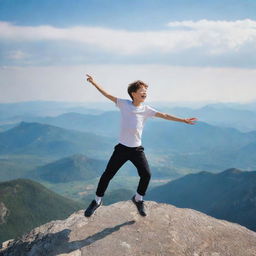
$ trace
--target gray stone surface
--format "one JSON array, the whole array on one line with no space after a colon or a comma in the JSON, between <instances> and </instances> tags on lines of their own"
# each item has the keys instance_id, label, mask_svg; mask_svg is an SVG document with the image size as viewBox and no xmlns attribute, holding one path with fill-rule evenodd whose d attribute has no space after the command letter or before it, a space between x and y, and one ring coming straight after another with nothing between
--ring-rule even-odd
<instances>
[{"instance_id":1,"label":"gray stone surface","mask_svg":"<svg viewBox=\"0 0 256 256\"><path fill-rule=\"evenodd\" d=\"M5 218L8 214L9 212L7 208L3 202L0 202L0 224L6 223L5 222Z\"/></svg>"},{"instance_id":2,"label":"gray stone surface","mask_svg":"<svg viewBox=\"0 0 256 256\"><path fill-rule=\"evenodd\" d=\"M53 256L57 255L62 256L101 256L99 255L109 256L187 256L256 256L256 233L236 224L221 220L216 219L194 210L177 208L171 205L164 204L160 204L150 201L146 202L146 208L148 213L148 217L140 217L131 201L126 201L107 206L101 206L91 218L84 217L82 210L75 213L65 220L59 221L53 221L37 228L27 234L21 239L11 243L8 247L0 251L0 256L38 256L42 255Z\"/></svg>"}]
</instances>

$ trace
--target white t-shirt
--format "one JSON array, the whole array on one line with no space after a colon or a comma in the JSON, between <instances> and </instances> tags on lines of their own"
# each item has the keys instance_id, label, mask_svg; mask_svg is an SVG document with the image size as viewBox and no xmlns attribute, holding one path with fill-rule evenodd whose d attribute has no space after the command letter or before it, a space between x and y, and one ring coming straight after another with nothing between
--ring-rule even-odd
<instances>
[{"instance_id":1,"label":"white t-shirt","mask_svg":"<svg viewBox=\"0 0 256 256\"><path fill-rule=\"evenodd\" d=\"M144 125L145 122L147 118L155 116L155 115L158 111L154 109L147 105L142 105L138 107L134 106L131 100L121 99L117 99L117 101L116 106L120 109L121 113L121 127L119 139L119 142L124 145L130 147L136 147L141 146L141 138Z\"/></svg>"}]
</instances>

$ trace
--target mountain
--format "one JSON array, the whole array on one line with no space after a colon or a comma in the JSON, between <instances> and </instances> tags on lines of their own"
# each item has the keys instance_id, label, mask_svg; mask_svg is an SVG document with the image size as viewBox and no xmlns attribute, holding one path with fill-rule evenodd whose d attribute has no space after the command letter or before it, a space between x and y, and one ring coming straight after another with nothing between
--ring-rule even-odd
<instances>
[{"instance_id":1,"label":"mountain","mask_svg":"<svg viewBox=\"0 0 256 256\"><path fill-rule=\"evenodd\" d=\"M202 172L195 174L190 174L161 186L152 189L148 194L148 198L159 202L173 204L178 207L191 208L205 213L214 217L238 223L247 227L253 230L256 230L256 217L255 213L256 209L256 171L252 172L246 172L233 168L217 174L206 172Z\"/></svg>"},{"instance_id":2,"label":"mountain","mask_svg":"<svg viewBox=\"0 0 256 256\"><path fill-rule=\"evenodd\" d=\"M83 208L81 204L77 202L61 196L47 189L39 183L25 179L19 179L8 182L0 183L0 241L2 241L19 236L37 226L52 220L65 218L75 210Z\"/></svg>"},{"instance_id":3,"label":"mountain","mask_svg":"<svg viewBox=\"0 0 256 256\"><path fill-rule=\"evenodd\" d=\"M184 168L192 170L206 170L215 172L220 169L226 169L233 165L243 169L253 170L256 164L256 158L245 158L245 160L241 162L236 160L236 156L242 153L245 155L251 155L247 150L246 146L252 143L256 142L256 132L243 133L233 128L223 128L200 122L193 126L175 122L170 122L162 120L152 120L146 124L143 139L145 148L153 154L155 158L164 156L164 165L169 167Z\"/></svg>"},{"instance_id":4,"label":"mountain","mask_svg":"<svg viewBox=\"0 0 256 256\"><path fill-rule=\"evenodd\" d=\"M237 129L241 132L248 132L256 130L256 112L246 110L234 109L222 106L218 107L209 105L199 109L183 108L167 108L169 107L160 108L160 111L166 112L179 117L188 117L195 116L202 122L214 126ZM91 131L93 128L95 133L106 136L112 136L118 133L119 129L119 115L118 111L103 112L105 113L95 114L92 111L92 114L72 113L65 113L61 115L52 117L35 117L24 119L27 121L32 122L36 122L53 125L68 129L74 129L80 131Z\"/></svg>"},{"instance_id":5,"label":"mountain","mask_svg":"<svg viewBox=\"0 0 256 256\"><path fill-rule=\"evenodd\" d=\"M228 103L215 103L209 104L207 105L215 108L226 107L227 107L240 110L247 110L251 111L256 112L256 101L249 101L251 102L243 103L230 102Z\"/></svg>"},{"instance_id":6,"label":"mountain","mask_svg":"<svg viewBox=\"0 0 256 256\"><path fill-rule=\"evenodd\" d=\"M151 166L162 166L157 175L159 177L163 176L172 178L200 170L215 171L221 169L226 169L232 166L243 169L250 170L254 170L256 165L256 158L252 152L253 146L248 146L256 142L256 132L243 133L233 128L223 128L200 122L193 126L180 123L157 119L146 122L143 138L143 144ZM90 131L91 132L82 132L64 129L56 126L36 123L22 123L18 126L4 132L0 133L0 154L20 154L55 158L66 157L75 154L84 154L91 158L103 159L107 159L116 142L117 132L119 126L117 112L109 112L96 116L92 116L77 114L72 114L62 115L59 125L63 124ZM107 136L102 136L98 134L104 134Z\"/></svg>"},{"instance_id":7,"label":"mountain","mask_svg":"<svg viewBox=\"0 0 256 256\"><path fill-rule=\"evenodd\" d=\"M233 128L223 128L200 122L193 126L175 122L171 122L159 119L149 120L146 124L143 136L143 144L151 165L162 167L156 176L175 177L200 170L215 171L221 169L226 169L231 166L235 166L242 169L251 170L255 169L256 163L256 158L248 145L252 144L256 142L256 132L243 133ZM59 158L81 153L86 155L91 158L103 159L107 159L114 146L117 141L115 137L119 133L112 128L119 126L118 121L114 121L118 116L117 112L102 113L101 118L95 116L90 118L94 119L93 123L83 121L79 126L92 132L81 132L65 129L50 125L35 123L22 123L18 126L4 132L0 133L0 154L23 154L44 157ZM64 123L72 125L74 123L79 123L80 118L75 115L68 114L69 118ZM100 136L105 133L108 137ZM75 124L72 128L76 128Z\"/></svg>"},{"instance_id":8,"label":"mountain","mask_svg":"<svg viewBox=\"0 0 256 256\"><path fill-rule=\"evenodd\" d=\"M3 256L24 256L45 255L49 256L60 255L81 256L94 255L101 256L105 255L118 256L122 255L131 256L154 256L158 255L165 256L189 256L208 255L215 256L219 255L224 256L251 256L255 255L256 247L256 233L239 225L216 219L191 209L183 209L177 208L171 205L161 204L154 202L146 202L148 216L144 218L139 216L134 206L131 201L125 201L107 206L103 206L97 210L96 214L89 218L85 218L82 210L74 213L66 219L61 221L53 221L42 226L36 228L18 240L14 241L5 242L0 253Z\"/></svg>"},{"instance_id":9,"label":"mountain","mask_svg":"<svg viewBox=\"0 0 256 256\"><path fill-rule=\"evenodd\" d=\"M51 117L60 115L66 113L73 112L87 114L99 114L104 111L116 109L113 103L107 102L102 103L98 102L94 102L92 109L92 103L84 102L65 102L43 101L31 101L29 102L5 103L0 103L0 125L19 123L22 121L31 122L38 122L35 120L39 117L44 117L46 116Z\"/></svg>"},{"instance_id":10,"label":"mountain","mask_svg":"<svg viewBox=\"0 0 256 256\"><path fill-rule=\"evenodd\" d=\"M64 183L74 181L79 181L92 179L100 176L104 169L105 169L106 163L105 161L93 159L89 158L84 155L78 154L58 160L43 166L39 167L28 174L28 177L41 180L46 181L53 183Z\"/></svg>"},{"instance_id":11,"label":"mountain","mask_svg":"<svg viewBox=\"0 0 256 256\"><path fill-rule=\"evenodd\" d=\"M191 126L175 122L172 122L155 118L155 120L149 120L146 124L143 135L143 144L151 150L158 151L162 149L163 152L169 151L174 152L199 152L212 151L217 149L222 152L227 151L229 152L237 150L255 141L256 143L256 132L243 133L233 128L224 128L212 125L202 122L198 122L197 125ZM75 113L68 113L57 117L43 118L36 119L38 122L57 126L62 128L69 129L71 128L76 130L90 132L114 138L117 138L119 130L119 113L114 111L112 112L106 112L99 115L87 115Z\"/></svg>"},{"instance_id":12,"label":"mountain","mask_svg":"<svg viewBox=\"0 0 256 256\"><path fill-rule=\"evenodd\" d=\"M7 124L5 125L1 125L0 128L0 132L3 132L8 130L18 125L16 124Z\"/></svg>"},{"instance_id":13,"label":"mountain","mask_svg":"<svg viewBox=\"0 0 256 256\"><path fill-rule=\"evenodd\" d=\"M50 161L52 161L53 160L49 157L40 157L33 155L34 156L28 155L4 155L0 156L0 182L6 181L23 177L25 177L31 170L36 168L36 167L44 165Z\"/></svg>"},{"instance_id":14,"label":"mountain","mask_svg":"<svg viewBox=\"0 0 256 256\"><path fill-rule=\"evenodd\" d=\"M119 119L120 119L118 111L110 111L98 114L97 115L92 110L92 114L70 113L65 113L61 115L54 117L40 117L28 119L26 120L30 121L57 126L62 128L76 130L84 132L89 132L93 131L95 133L103 136L116 137L118 136L119 128Z\"/></svg>"},{"instance_id":15,"label":"mountain","mask_svg":"<svg viewBox=\"0 0 256 256\"><path fill-rule=\"evenodd\" d=\"M177 116L194 116L198 118L202 121L212 125L217 125L215 126L234 128L239 130L243 132L247 132L256 130L256 111L252 109L245 109L247 108L242 109L235 105L219 104L211 104L205 106L201 108L196 109L181 107L174 107L172 108L164 107L163 110Z\"/></svg>"},{"instance_id":16,"label":"mountain","mask_svg":"<svg viewBox=\"0 0 256 256\"><path fill-rule=\"evenodd\" d=\"M223 128L211 125L199 121L196 125L187 125L183 123L173 122L169 122L165 120L159 120L154 122L152 121L148 122L145 127L144 137L145 145L149 147L153 145L156 147L163 148L163 151L166 151L165 147L168 147L167 151L168 150L180 152L202 152L207 150L208 152L217 149L221 151L231 151L236 150L254 141L256 141L255 132L245 133L239 132L238 130L231 128Z\"/></svg>"},{"instance_id":17,"label":"mountain","mask_svg":"<svg viewBox=\"0 0 256 256\"><path fill-rule=\"evenodd\" d=\"M256 161L255 163L256 155L256 142L252 142L238 150L235 154L232 155L233 159L235 159L234 164L237 166L241 165L248 166L248 163L252 163L250 164L254 166L252 166L250 167L256 169ZM254 165L253 164L254 162Z\"/></svg>"},{"instance_id":18,"label":"mountain","mask_svg":"<svg viewBox=\"0 0 256 256\"><path fill-rule=\"evenodd\" d=\"M64 102L44 101L30 101L26 102L6 103L0 103L0 120L16 119L29 117L44 116L54 116L73 111L85 113L92 112L100 113L100 110L92 109L88 103L76 102ZM100 104L95 103L96 106ZM105 109L109 107L105 107Z\"/></svg>"},{"instance_id":19,"label":"mountain","mask_svg":"<svg viewBox=\"0 0 256 256\"><path fill-rule=\"evenodd\" d=\"M18 126L7 131L0 133L0 154L28 154L42 156L53 156L58 157L70 155L77 153L89 153L97 151L97 153L102 152L110 147L112 141L108 138L96 135L92 133L83 133L81 132L68 130L53 126L36 123L27 123L23 122Z\"/></svg>"},{"instance_id":20,"label":"mountain","mask_svg":"<svg viewBox=\"0 0 256 256\"><path fill-rule=\"evenodd\" d=\"M36 101L34 102L24 102L0 104L0 124L11 124L23 121L30 122L37 122L60 126L69 129L71 124L65 122L66 117L70 119L70 115L85 114L85 116L81 116L81 120L80 124L75 122L76 130L85 131L81 123L91 116L100 114L104 111L115 110L115 106L111 102L95 103L78 103L66 102ZM204 107L195 109L195 103L189 107L178 107L179 104L175 104L168 102L161 103L151 102L148 104L151 105L160 111L166 112L174 115L186 117L189 116L197 116L202 121L214 125L225 127L235 128L243 132L247 132L256 130L256 120L255 101L247 104L223 103L210 104L206 105L198 104Z\"/></svg>"}]
</instances>

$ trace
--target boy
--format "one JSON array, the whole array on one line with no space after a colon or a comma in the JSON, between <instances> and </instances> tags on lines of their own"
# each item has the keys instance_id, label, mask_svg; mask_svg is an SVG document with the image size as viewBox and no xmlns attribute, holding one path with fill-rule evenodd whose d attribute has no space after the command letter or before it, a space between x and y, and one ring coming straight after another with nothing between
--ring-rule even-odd
<instances>
[{"instance_id":1,"label":"boy","mask_svg":"<svg viewBox=\"0 0 256 256\"><path fill-rule=\"evenodd\" d=\"M121 128L119 140L119 144L115 146L115 149L110 159L104 172L101 177L97 187L95 200L93 200L84 213L86 217L90 217L102 203L102 199L110 181L125 162L129 160L134 164L138 171L140 178L136 195L132 196L132 201L136 206L138 211L141 216L146 216L144 205L143 196L145 195L151 176L149 166L146 157L144 153L144 149L141 144L141 139L144 123L146 119L154 116L168 120L182 122L189 124L195 124L196 118L181 119L158 111L146 105L141 104L146 100L148 85L139 80L132 83L128 86L128 93L133 101L120 99L111 95L95 82L91 76L87 75L87 81L96 87L105 97L114 102L121 112Z\"/></svg>"}]
</instances>

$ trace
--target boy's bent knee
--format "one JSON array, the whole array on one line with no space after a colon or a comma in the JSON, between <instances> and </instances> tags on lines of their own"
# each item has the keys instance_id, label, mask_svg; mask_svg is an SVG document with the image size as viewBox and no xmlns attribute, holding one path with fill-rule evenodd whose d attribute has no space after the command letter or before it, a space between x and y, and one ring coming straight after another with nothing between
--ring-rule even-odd
<instances>
[{"instance_id":1,"label":"boy's bent knee","mask_svg":"<svg viewBox=\"0 0 256 256\"><path fill-rule=\"evenodd\" d=\"M139 176L142 178L149 180L151 179L151 173L147 170L143 170L145 171L139 172Z\"/></svg>"}]
</instances>

